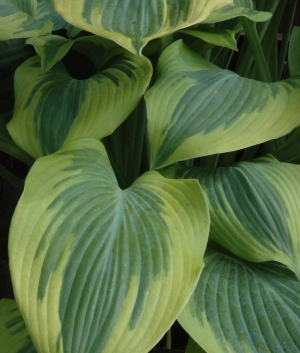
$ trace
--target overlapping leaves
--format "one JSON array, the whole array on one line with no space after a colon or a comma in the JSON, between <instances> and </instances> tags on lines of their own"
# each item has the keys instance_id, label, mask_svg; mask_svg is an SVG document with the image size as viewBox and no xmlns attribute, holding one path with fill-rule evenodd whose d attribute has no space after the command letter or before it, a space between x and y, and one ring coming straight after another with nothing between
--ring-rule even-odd
<instances>
[{"instance_id":1,"label":"overlapping leaves","mask_svg":"<svg viewBox=\"0 0 300 353\"><path fill-rule=\"evenodd\" d=\"M28 175L24 192L15 212L11 228L9 246L11 272L17 301L34 343L38 351L71 353L75 352L104 353L117 353L148 352L172 324L194 290L203 264L202 258L205 250L208 234L209 218L207 205L197 180L167 180L155 172L149 172L140 177L129 189L123 190L119 188L102 144L94 139L80 139L72 142L56 153L38 160Z\"/></svg>"},{"instance_id":2,"label":"overlapping leaves","mask_svg":"<svg viewBox=\"0 0 300 353\"><path fill-rule=\"evenodd\" d=\"M285 135L300 124L299 112L300 106L300 75L284 81L269 84L244 78L230 71L222 70L201 58L179 40L168 47L159 58L157 73L158 79L151 89L145 94L148 113L148 130L151 153L151 168L155 169L172 163L181 160L218 153L227 152L243 148Z\"/></svg>"},{"instance_id":3,"label":"overlapping leaves","mask_svg":"<svg viewBox=\"0 0 300 353\"><path fill-rule=\"evenodd\" d=\"M92 57L99 72L87 79L79 80L71 77L63 63L60 61L44 74L42 70L39 57L32 58L21 65L17 70L15 76L15 98L16 102L13 118L8 125L8 129L15 142L30 155L35 158L57 151L64 143L73 139L83 137L91 137L100 139L112 133L127 117L135 107L143 95L150 81L152 73L152 67L148 58L136 56L121 48L111 53L111 42L105 39L89 37L80 41L81 45L91 46L91 52L97 47ZM60 39L58 45L62 50L51 55L51 50L47 49L41 54L44 59L43 65L47 68L57 61L61 56L65 55L73 41L67 41L66 48L61 46ZM109 58L109 63L105 65Z\"/></svg>"},{"instance_id":4,"label":"overlapping leaves","mask_svg":"<svg viewBox=\"0 0 300 353\"><path fill-rule=\"evenodd\" d=\"M300 244L299 240L300 204L300 167L292 164L281 163L270 157L266 157L250 162L241 162L231 166L211 169L180 167L172 167L162 172L164 176L182 178L197 178L208 198L211 218L210 237L233 253L243 258L257 262L269 260L281 262L294 271L298 278L300 277L300 265L299 260Z\"/></svg>"},{"instance_id":5,"label":"overlapping leaves","mask_svg":"<svg viewBox=\"0 0 300 353\"><path fill-rule=\"evenodd\" d=\"M93 6L90 6L90 2L85 0L52 0L55 9L71 24L95 34L111 39L130 51L136 54L141 53L142 48L151 40L160 37L164 36L177 30L201 22L214 10L224 6L231 2L231 0L184 0L177 2L166 0L158 0L151 3L147 0L132 0L126 1L118 0L112 1L100 0L94 1Z\"/></svg>"}]
</instances>

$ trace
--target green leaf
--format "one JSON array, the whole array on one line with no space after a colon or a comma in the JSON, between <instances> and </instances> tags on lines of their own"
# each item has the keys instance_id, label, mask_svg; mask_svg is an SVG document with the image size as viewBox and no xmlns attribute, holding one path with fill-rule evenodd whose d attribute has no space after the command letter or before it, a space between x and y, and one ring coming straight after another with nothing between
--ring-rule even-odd
<instances>
[{"instance_id":1,"label":"green leaf","mask_svg":"<svg viewBox=\"0 0 300 353\"><path fill-rule=\"evenodd\" d=\"M293 29L290 40L290 45L289 49L288 56L289 71L291 76L295 75L300 72L300 56L299 52L300 34L300 27L295 26Z\"/></svg>"},{"instance_id":2,"label":"green leaf","mask_svg":"<svg viewBox=\"0 0 300 353\"><path fill-rule=\"evenodd\" d=\"M9 132L16 143L29 154L35 158L57 151L64 143L80 137L91 137L100 139L112 133L127 117L135 107L143 95L150 81L152 73L152 67L150 61L144 57L138 57L122 49L115 53L113 59L100 71L88 79L80 80L72 78L61 61L56 64L43 75L39 57L32 58L21 65L17 70L15 76L15 108L13 118L8 125ZM106 49L107 40L104 39L102 47L102 56L97 59L103 63L112 56Z\"/></svg>"},{"instance_id":3,"label":"green leaf","mask_svg":"<svg viewBox=\"0 0 300 353\"><path fill-rule=\"evenodd\" d=\"M300 108L300 76L295 76L291 79L275 83L265 83L241 77L230 71L220 69L197 55L179 40L168 47L161 56L158 62L157 74L158 80L145 95L148 114L148 130L151 154L151 168L156 169L180 160L184 160L196 157L232 151L244 148L285 135L300 124L299 112Z\"/></svg>"},{"instance_id":4,"label":"green leaf","mask_svg":"<svg viewBox=\"0 0 300 353\"><path fill-rule=\"evenodd\" d=\"M4 122L0 120L0 151L2 151L12 156L29 165L33 165L34 159L14 143L14 142L11 138L5 126L6 125L2 123Z\"/></svg>"},{"instance_id":5,"label":"green leaf","mask_svg":"<svg viewBox=\"0 0 300 353\"><path fill-rule=\"evenodd\" d=\"M286 162L295 163L300 159L300 128L297 128L291 132L287 137L287 140L277 149L272 153L276 159L277 159L282 162Z\"/></svg>"},{"instance_id":6,"label":"green leaf","mask_svg":"<svg viewBox=\"0 0 300 353\"><path fill-rule=\"evenodd\" d=\"M273 263L254 264L214 250L208 250L205 256L205 266L201 274L196 290L183 311L179 317L179 321L183 327L199 345L203 347L207 353L235 353L239 352L256 353L268 352L273 353L295 353L300 351L300 338L299 334L300 318L300 284L291 272L282 265Z\"/></svg>"},{"instance_id":7,"label":"green leaf","mask_svg":"<svg viewBox=\"0 0 300 353\"><path fill-rule=\"evenodd\" d=\"M237 44L235 38L235 32L230 30L211 27L205 26L200 26L202 27L198 27L195 31L194 29L182 30L180 32L196 37L203 40L208 43L212 44L216 46L220 46L228 48L233 50L237 50Z\"/></svg>"},{"instance_id":8,"label":"green leaf","mask_svg":"<svg viewBox=\"0 0 300 353\"><path fill-rule=\"evenodd\" d=\"M37 53L41 58L41 64L42 72L44 73L63 58L68 52L72 48L90 58L97 69L100 70L103 65L112 57L120 53L124 53L124 50L118 50L119 47L113 42L99 37L100 36L88 36L80 37L74 40L70 40L57 35L47 35L45 36L37 37L28 39L25 43L33 45Z\"/></svg>"},{"instance_id":9,"label":"green leaf","mask_svg":"<svg viewBox=\"0 0 300 353\"><path fill-rule=\"evenodd\" d=\"M40 352L61 353L87 352L92 353L147 353L169 328L187 302L197 283L203 263L203 256L208 238L209 220L208 209L205 198L196 180L167 180L156 172L149 172L140 177L130 188L123 190L119 188L102 143L93 139L80 139L70 143L54 154L38 159L29 173L25 185L25 189L14 214L9 239L9 251L12 280L17 301L34 343Z\"/></svg>"},{"instance_id":10,"label":"green leaf","mask_svg":"<svg viewBox=\"0 0 300 353\"><path fill-rule=\"evenodd\" d=\"M211 169L180 167L170 167L161 173L167 177L188 178L197 178L202 188L206 194L209 205L211 221L210 234L211 239L215 241L236 255L251 261L257 262L270 260L280 262L286 265L300 278L300 261L299 257L300 245L299 231L300 225L300 166L278 162L274 158L266 157L254 161L237 163L230 166Z\"/></svg>"},{"instance_id":11,"label":"green leaf","mask_svg":"<svg viewBox=\"0 0 300 353\"><path fill-rule=\"evenodd\" d=\"M7 299L2 299L0 302L0 348L1 352L6 353L37 353L29 335L24 321L16 304L15 300Z\"/></svg>"},{"instance_id":12,"label":"green leaf","mask_svg":"<svg viewBox=\"0 0 300 353\"><path fill-rule=\"evenodd\" d=\"M53 31L59 30L59 29L68 27L69 25L54 9L52 4L51 4L50 0L37 0L37 15L36 17L38 21L45 22L49 21L53 22L52 32Z\"/></svg>"},{"instance_id":13,"label":"green leaf","mask_svg":"<svg viewBox=\"0 0 300 353\"><path fill-rule=\"evenodd\" d=\"M14 84L13 79L16 68L20 65L27 59L33 55L34 55L34 51L30 47L26 46L23 39L14 39L12 40L0 41L0 108L0 119L8 122L12 115L13 110L14 106Z\"/></svg>"},{"instance_id":14,"label":"green leaf","mask_svg":"<svg viewBox=\"0 0 300 353\"><path fill-rule=\"evenodd\" d=\"M211 12L224 6L231 2L231 0L207 0L203 1L193 0L169 1L171 0L157 0L153 3L149 3L149 0L131 0L127 1L119 0L110 1L102 0L95 0L92 4L87 0L52 0L55 9L59 13L70 23L87 31L112 40L118 43L123 47L136 54L141 54L142 49L149 41L169 34L197 23L204 21Z\"/></svg>"},{"instance_id":15,"label":"green leaf","mask_svg":"<svg viewBox=\"0 0 300 353\"><path fill-rule=\"evenodd\" d=\"M12 117L14 105L14 88L13 79L16 68L33 54L33 50L28 47L24 46L24 40L20 39L12 39L14 40L0 41L0 115L0 150L28 164L32 164L34 160L24 151L13 142L6 128L6 124Z\"/></svg>"},{"instance_id":16,"label":"green leaf","mask_svg":"<svg viewBox=\"0 0 300 353\"><path fill-rule=\"evenodd\" d=\"M273 13L258 11L254 10L252 0L234 0L226 6L215 10L202 22L205 23L212 23L219 22L234 18L240 16L246 17L253 21L258 22L264 22L270 19Z\"/></svg>"},{"instance_id":17,"label":"green leaf","mask_svg":"<svg viewBox=\"0 0 300 353\"><path fill-rule=\"evenodd\" d=\"M38 5L37 0L2 0L0 6L0 40L4 40L16 38L27 38L46 34L52 30L54 23L51 21L44 21L40 15L46 15L39 13L38 9L44 9L43 6Z\"/></svg>"},{"instance_id":18,"label":"green leaf","mask_svg":"<svg viewBox=\"0 0 300 353\"><path fill-rule=\"evenodd\" d=\"M193 340L190 336L186 350L186 353L207 353Z\"/></svg>"}]
</instances>

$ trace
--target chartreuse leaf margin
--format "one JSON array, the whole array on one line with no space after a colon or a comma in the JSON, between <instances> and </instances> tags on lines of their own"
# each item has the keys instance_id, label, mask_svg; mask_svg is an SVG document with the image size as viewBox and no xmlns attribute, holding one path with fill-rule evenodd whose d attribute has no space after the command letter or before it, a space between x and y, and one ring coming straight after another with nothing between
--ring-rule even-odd
<instances>
[{"instance_id":1,"label":"chartreuse leaf margin","mask_svg":"<svg viewBox=\"0 0 300 353\"><path fill-rule=\"evenodd\" d=\"M44 1L37 2L37 0L1 0L0 9L0 40L4 40L18 38L27 38L42 35L48 33L53 29L54 22L49 19L56 14L51 4L46 4L44 7Z\"/></svg>"},{"instance_id":2,"label":"chartreuse leaf margin","mask_svg":"<svg viewBox=\"0 0 300 353\"><path fill-rule=\"evenodd\" d=\"M272 139L285 135L300 124L299 112L300 108L300 74L287 80L275 83L265 83L241 77L233 72L221 69L200 57L179 40L170 45L159 58L156 74L158 78L155 84L145 93L148 115L148 130L150 145L150 161L152 170L181 160L242 149Z\"/></svg>"},{"instance_id":3,"label":"chartreuse leaf margin","mask_svg":"<svg viewBox=\"0 0 300 353\"><path fill-rule=\"evenodd\" d=\"M300 316L300 284L294 274L281 264L273 263L261 263L257 264L243 260L232 255L209 248L205 255L205 265L195 291L184 309L179 316L178 320L183 327L200 346L208 353L222 352L227 353L245 352L258 353L264 352L277 353L295 353L300 351L300 338L299 334Z\"/></svg>"},{"instance_id":4,"label":"chartreuse leaf margin","mask_svg":"<svg viewBox=\"0 0 300 353\"><path fill-rule=\"evenodd\" d=\"M9 299L2 299L0 302L0 345L2 352L13 353L37 353L35 348L30 337L24 321L18 308L15 300Z\"/></svg>"},{"instance_id":5,"label":"chartreuse leaf margin","mask_svg":"<svg viewBox=\"0 0 300 353\"><path fill-rule=\"evenodd\" d=\"M286 163L281 163L271 156L266 156L250 162L240 162L229 166L209 169L194 167L181 167L171 166L162 171L163 176L177 178L197 178L205 193L209 204L211 221L210 232L210 238L237 256L254 262L269 261L276 261L284 264L292 270L300 278L300 263L299 259L300 245L299 235L300 219L300 166Z\"/></svg>"},{"instance_id":6,"label":"chartreuse leaf margin","mask_svg":"<svg viewBox=\"0 0 300 353\"><path fill-rule=\"evenodd\" d=\"M68 22L87 31L112 40L135 54L141 54L143 47L151 40L162 37L195 24L202 22L210 23L223 20L241 15L246 16L255 21L265 21L269 19L271 14L262 12L254 11L251 0L181 0L180 2L171 0L158 0L151 3L147 0L130 0L125 2L122 0L116 0L112 1L100 0L94 1L93 6L90 6L90 2L86 0L51 0L54 7Z\"/></svg>"},{"instance_id":7,"label":"chartreuse leaf margin","mask_svg":"<svg viewBox=\"0 0 300 353\"><path fill-rule=\"evenodd\" d=\"M58 153L37 159L26 180L25 190L14 213L9 238L9 250L11 274L18 305L27 325L34 344L38 351L53 353L87 352L92 353L147 353L169 328L185 305L196 286L203 263L203 257L208 238L209 216L207 202L197 180L168 180L156 172L148 172L138 178L130 188L123 190L119 188L102 143L93 139L80 139L65 145Z\"/></svg>"},{"instance_id":8,"label":"chartreuse leaf margin","mask_svg":"<svg viewBox=\"0 0 300 353\"><path fill-rule=\"evenodd\" d=\"M110 1L102 0L97 0L93 2L93 7L88 0L52 0L52 3L57 12L61 14L68 22L87 31L112 40L135 54L141 54L142 49L149 41L169 34L181 29L192 25L201 22L208 17L211 12L227 5L233 0L180 0L182 1L159 0L149 3L149 0L131 0L127 1L119 0Z\"/></svg>"},{"instance_id":9,"label":"chartreuse leaf margin","mask_svg":"<svg viewBox=\"0 0 300 353\"><path fill-rule=\"evenodd\" d=\"M23 63L15 72L15 109L12 119L7 126L9 132L16 144L34 158L52 153L60 149L63 144L77 138L89 137L99 139L111 134L128 116L136 106L142 97L150 81L152 74L152 67L150 62L147 58L137 56L121 48L112 53L111 48L111 42L105 39L89 37L80 41L81 45L85 42L93 48L97 47L98 56L92 58L98 67L98 72L88 79L78 80L70 76L62 61L58 62L44 74L38 56L32 58ZM51 56L49 50L43 54L47 63L54 62L58 59ZM108 59L112 62L103 67Z\"/></svg>"},{"instance_id":10,"label":"chartreuse leaf margin","mask_svg":"<svg viewBox=\"0 0 300 353\"><path fill-rule=\"evenodd\" d=\"M269 20L273 14L266 12L258 11L253 9L253 4L252 0L233 0L232 2L225 6L211 12L211 14L202 23L212 23L224 21L233 18L240 16L246 17L253 21L258 22L263 22Z\"/></svg>"}]
</instances>

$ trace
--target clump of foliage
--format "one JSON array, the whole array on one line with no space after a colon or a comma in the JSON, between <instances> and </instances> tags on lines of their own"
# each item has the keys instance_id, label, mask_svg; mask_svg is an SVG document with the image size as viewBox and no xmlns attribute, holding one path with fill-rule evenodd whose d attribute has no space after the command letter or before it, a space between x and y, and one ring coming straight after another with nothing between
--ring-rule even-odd
<instances>
[{"instance_id":1,"label":"clump of foliage","mask_svg":"<svg viewBox=\"0 0 300 353\"><path fill-rule=\"evenodd\" d=\"M300 83L299 27L292 27L297 1L205 0L129 0L4 0L0 6L0 77L1 83L0 150L32 166L24 184L1 166L0 173L23 192L14 214L9 235L10 268L16 301L5 299L0 302L0 351L7 353L147 353L161 338L177 319L191 337L187 349L187 353L300 352L300 242L299 238L300 210ZM282 41L278 47L277 33L285 8L287 13ZM239 40L241 44L238 54L234 54Z\"/></svg>"}]
</instances>

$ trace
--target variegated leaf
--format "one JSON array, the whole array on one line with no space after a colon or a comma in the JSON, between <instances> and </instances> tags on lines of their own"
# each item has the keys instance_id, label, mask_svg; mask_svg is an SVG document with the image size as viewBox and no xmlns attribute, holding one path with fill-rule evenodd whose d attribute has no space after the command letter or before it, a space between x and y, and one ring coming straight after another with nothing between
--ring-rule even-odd
<instances>
[{"instance_id":1,"label":"variegated leaf","mask_svg":"<svg viewBox=\"0 0 300 353\"><path fill-rule=\"evenodd\" d=\"M14 214L10 233L9 248L10 264L15 295L19 306L37 350L44 353L72 353L76 352L95 353L147 353L169 328L187 302L197 283L203 263L203 257L208 237L209 217L207 204L198 182L194 180L169 180L154 172L149 172L138 178L129 189L120 190L101 142L91 139L80 139L69 143L56 153L39 159L34 165L27 178L24 192Z\"/></svg>"},{"instance_id":2,"label":"variegated leaf","mask_svg":"<svg viewBox=\"0 0 300 353\"><path fill-rule=\"evenodd\" d=\"M40 21L38 17L38 7L37 0L1 0L0 7L0 40L4 40L16 38L26 38L45 34L51 31L53 27L54 23L51 21Z\"/></svg>"},{"instance_id":3,"label":"variegated leaf","mask_svg":"<svg viewBox=\"0 0 300 353\"><path fill-rule=\"evenodd\" d=\"M0 302L0 351L4 353L37 353L35 348L30 337L24 321L16 304L15 300L7 299L2 299Z\"/></svg>"},{"instance_id":4,"label":"variegated leaf","mask_svg":"<svg viewBox=\"0 0 300 353\"><path fill-rule=\"evenodd\" d=\"M167 0L157 0L153 3L148 0L128 0L130 1L116 0L109 1L103 0L95 0L92 5L89 0L51 0L56 10L70 23L78 27L90 32L114 41L135 54L141 53L142 49L150 40L167 35L181 29L203 21L208 17L211 12L223 7L232 2L232 0L183 0L179 1Z\"/></svg>"},{"instance_id":5,"label":"variegated leaf","mask_svg":"<svg viewBox=\"0 0 300 353\"><path fill-rule=\"evenodd\" d=\"M202 23L212 23L224 21L233 18L240 16L246 17L253 21L258 22L262 22L266 21L270 19L272 15L271 13L267 12L258 11L254 9L252 0L234 0L226 6L216 10L211 13Z\"/></svg>"},{"instance_id":6,"label":"variegated leaf","mask_svg":"<svg viewBox=\"0 0 300 353\"><path fill-rule=\"evenodd\" d=\"M75 49L90 58L97 70L101 70L101 67L112 57L120 53L124 53L124 50L118 50L119 47L113 42L97 36L85 36L72 40L56 35L46 35L44 36L36 37L28 39L25 43L33 45L37 53L41 58L41 66L43 74L48 70L65 56L71 48Z\"/></svg>"},{"instance_id":7,"label":"variegated leaf","mask_svg":"<svg viewBox=\"0 0 300 353\"><path fill-rule=\"evenodd\" d=\"M196 157L232 151L250 146L285 135L300 124L299 112L300 108L300 75L287 80L275 83L265 83L241 77L231 71L223 70L206 61L200 57L179 40L168 47L159 58L157 73L158 80L145 95L148 113L148 130L151 154L151 168L156 169L180 160L184 160Z\"/></svg>"},{"instance_id":8,"label":"variegated leaf","mask_svg":"<svg viewBox=\"0 0 300 353\"><path fill-rule=\"evenodd\" d=\"M239 259L229 254L224 254L214 250L209 250L205 256L205 266L202 272L196 289L188 304L179 316L179 321L183 327L200 346L208 353L260 353L264 352L273 353L296 353L300 351L300 338L299 334L300 318L300 283L291 272L282 265L273 263L266 263L256 264Z\"/></svg>"},{"instance_id":9,"label":"variegated leaf","mask_svg":"<svg viewBox=\"0 0 300 353\"><path fill-rule=\"evenodd\" d=\"M170 167L161 173L166 177L177 178L197 179L207 196L211 217L210 238L215 241L236 255L251 261L276 261L287 265L300 279L300 240L299 236L300 222L300 166L286 163L281 163L270 157L266 157L249 162L236 163L230 166L211 169L205 169L197 167Z\"/></svg>"},{"instance_id":10,"label":"variegated leaf","mask_svg":"<svg viewBox=\"0 0 300 353\"><path fill-rule=\"evenodd\" d=\"M143 95L150 81L152 73L152 67L150 61L144 57L138 57L122 49L114 54L112 61L90 78L83 80L78 80L71 77L62 62L57 63L43 75L39 57L32 58L21 65L17 70L15 76L15 108L13 118L8 125L8 129L14 141L31 156L35 158L57 151L64 143L76 138L89 137L100 139L112 133L127 117L135 107ZM98 62L105 64L107 59L112 57L111 53L107 48L108 42L105 38L98 46L102 48L102 56L98 56ZM55 60L56 53L50 60ZM91 43L92 49L97 45Z\"/></svg>"}]
</instances>

